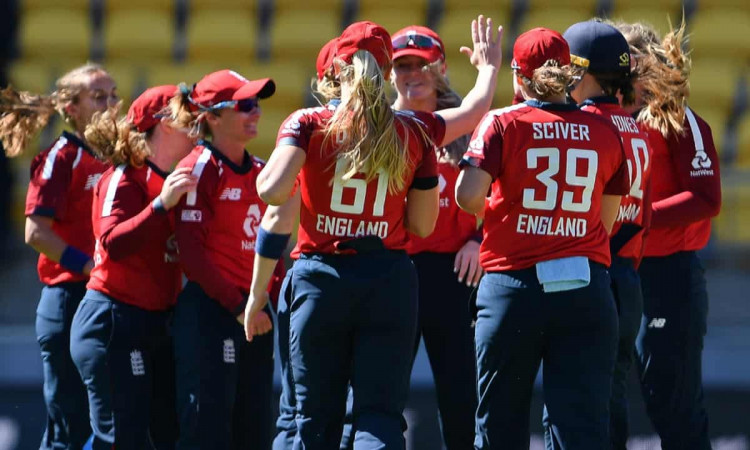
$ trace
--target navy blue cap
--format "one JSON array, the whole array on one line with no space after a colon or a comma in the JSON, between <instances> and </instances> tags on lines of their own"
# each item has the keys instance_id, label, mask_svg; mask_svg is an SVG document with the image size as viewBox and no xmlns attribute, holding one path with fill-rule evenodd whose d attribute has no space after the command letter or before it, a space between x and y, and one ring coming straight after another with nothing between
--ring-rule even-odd
<instances>
[{"instance_id":1,"label":"navy blue cap","mask_svg":"<svg viewBox=\"0 0 750 450\"><path fill-rule=\"evenodd\" d=\"M630 72L630 53L629 46L624 36L615 27L598 21L593 20L577 23L568 28L563 35L569 45L571 54L571 63L582 67L593 73L621 73L627 76Z\"/></svg>"}]
</instances>

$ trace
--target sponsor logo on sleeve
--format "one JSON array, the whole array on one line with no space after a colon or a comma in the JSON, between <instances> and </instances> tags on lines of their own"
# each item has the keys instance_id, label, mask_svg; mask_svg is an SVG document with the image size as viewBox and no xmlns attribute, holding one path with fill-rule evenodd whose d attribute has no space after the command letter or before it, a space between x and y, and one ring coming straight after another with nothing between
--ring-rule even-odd
<instances>
[{"instance_id":1,"label":"sponsor logo on sleeve","mask_svg":"<svg viewBox=\"0 0 750 450\"><path fill-rule=\"evenodd\" d=\"M184 209L181 214L181 222L202 222L202 212L199 210L192 210Z\"/></svg>"}]
</instances>

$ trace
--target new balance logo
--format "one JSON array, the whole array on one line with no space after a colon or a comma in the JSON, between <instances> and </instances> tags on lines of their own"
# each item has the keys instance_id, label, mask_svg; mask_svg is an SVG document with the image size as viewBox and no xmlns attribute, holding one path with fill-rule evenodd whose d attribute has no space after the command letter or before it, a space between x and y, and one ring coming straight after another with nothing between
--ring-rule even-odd
<instances>
[{"instance_id":1,"label":"new balance logo","mask_svg":"<svg viewBox=\"0 0 750 450\"><path fill-rule=\"evenodd\" d=\"M242 192L242 188L226 188L220 196L219 200L228 200L237 201L241 199Z\"/></svg>"},{"instance_id":2,"label":"new balance logo","mask_svg":"<svg viewBox=\"0 0 750 450\"><path fill-rule=\"evenodd\" d=\"M92 174L88 175L85 185L84 190L88 191L89 190L93 189L97 184L102 176L101 172L96 174Z\"/></svg>"},{"instance_id":3,"label":"new balance logo","mask_svg":"<svg viewBox=\"0 0 750 450\"><path fill-rule=\"evenodd\" d=\"M711 168L712 162L705 152L706 151L701 150L697 150L694 158L692 161L692 165L693 169L690 174L693 177L706 176L710 176L714 175L714 171Z\"/></svg>"},{"instance_id":4,"label":"new balance logo","mask_svg":"<svg viewBox=\"0 0 750 450\"><path fill-rule=\"evenodd\" d=\"M130 354L131 369L134 376L141 376L145 375L145 367L141 351L137 350L133 350Z\"/></svg>"},{"instance_id":5,"label":"new balance logo","mask_svg":"<svg viewBox=\"0 0 750 450\"><path fill-rule=\"evenodd\" d=\"M233 339L225 339L223 342L223 359L225 363L234 364L235 362L235 347Z\"/></svg>"},{"instance_id":6,"label":"new balance logo","mask_svg":"<svg viewBox=\"0 0 750 450\"><path fill-rule=\"evenodd\" d=\"M654 328L661 329L665 327L666 323L666 319L664 318L652 318L647 327L650 328Z\"/></svg>"}]
</instances>

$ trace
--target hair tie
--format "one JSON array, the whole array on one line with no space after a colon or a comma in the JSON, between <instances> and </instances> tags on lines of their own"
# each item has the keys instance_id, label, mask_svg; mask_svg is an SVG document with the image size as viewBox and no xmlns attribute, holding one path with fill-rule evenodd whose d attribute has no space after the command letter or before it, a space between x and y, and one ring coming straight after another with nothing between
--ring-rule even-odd
<instances>
[{"instance_id":1,"label":"hair tie","mask_svg":"<svg viewBox=\"0 0 750 450\"><path fill-rule=\"evenodd\" d=\"M182 83L179 86L180 93L184 96L188 96L192 93L193 87L188 87L186 84Z\"/></svg>"}]
</instances>

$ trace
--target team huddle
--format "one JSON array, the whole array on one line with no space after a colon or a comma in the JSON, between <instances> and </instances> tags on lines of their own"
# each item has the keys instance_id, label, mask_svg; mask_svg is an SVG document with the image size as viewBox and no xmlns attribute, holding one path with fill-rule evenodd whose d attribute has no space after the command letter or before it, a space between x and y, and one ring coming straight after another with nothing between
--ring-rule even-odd
<instances>
[{"instance_id":1,"label":"team huddle","mask_svg":"<svg viewBox=\"0 0 750 450\"><path fill-rule=\"evenodd\" d=\"M249 80L231 70L212 72L196 82L150 87L120 116L116 82L101 65L87 64L63 76L50 96L4 89L0 96L2 138L7 155L16 157L53 114L60 114L71 128L33 159L26 203L26 242L39 252L38 273L43 286L35 327L42 354L48 421L40 449L405 449L403 413L416 349L423 338L434 376L444 445L448 449L528 449L530 396L542 361L545 441L549 449L625 449L628 436L627 379L632 365L638 370L647 411L665 449L711 449L702 397L701 357L707 310L705 278L696 251L705 246L721 202L718 160L709 125L687 106L690 60L682 50L685 24L662 37L649 26L593 20L571 25L563 34L539 27L519 35L512 49L514 104L490 111L497 84L503 30L481 15L471 23L472 48L460 48L478 72L475 85L463 98L450 88L442 38L430 28L413 25L392 34L373 22L355 22L320 49L314 91L322 106L296 110L280 125L275 149L266 163L245 149L257 134L262 102L278 89L271 78ZM274 335L279 349L282 387L274 433L273 401ZM288 272L282 258L298 221L297 238Z\"/></svg>"}]
</instances>

